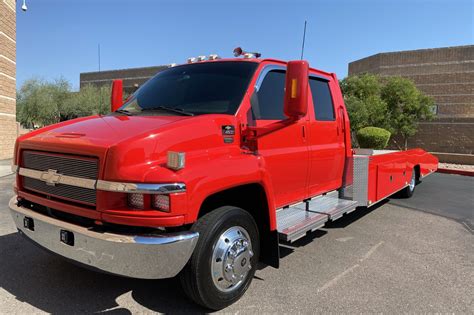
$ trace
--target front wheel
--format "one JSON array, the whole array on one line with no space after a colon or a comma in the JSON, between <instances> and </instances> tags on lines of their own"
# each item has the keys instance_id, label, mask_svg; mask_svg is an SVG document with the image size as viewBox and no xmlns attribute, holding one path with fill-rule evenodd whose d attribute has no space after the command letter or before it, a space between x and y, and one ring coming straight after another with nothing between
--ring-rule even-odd
<instances>
[{"instance_id":1,"label":"front wheel","mask_svg":"<svg viewBox=\"0 0 474 315\"><path fill-rule=\"evenodd\" d=\"M180 278L182 286L186 294L197 303L213 310L219 310L237 301L245 292L249 286L255 273L259 255L259 240L258 229L252 216L243 209L229 206L225 206L216 209L200 218L190 229L199 233L199 239L192 257L181 273Z\"/></svg>"}]
</instances>

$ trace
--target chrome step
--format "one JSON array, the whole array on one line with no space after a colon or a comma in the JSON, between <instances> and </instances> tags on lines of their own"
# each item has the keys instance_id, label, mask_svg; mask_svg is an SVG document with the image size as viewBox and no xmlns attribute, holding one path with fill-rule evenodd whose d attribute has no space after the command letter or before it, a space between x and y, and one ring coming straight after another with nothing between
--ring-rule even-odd
<instances>
[{"instance_id":1,"label":"chrome step","mask_svg":"<svg viewBox=\"0 0 474 315\"><path fill-rule=\"evenodd\" d=\"M277 226L280 239L289 242L293 242L306 235L307 232L317 230L323 226L330 220L336 220L341 217L344 213L348 213L356 209L357 202L337 198L338 194L335 192L325 195L316 197L308 201L289 207L281 209L277 211Z\"/></svg>"}]
</instances>

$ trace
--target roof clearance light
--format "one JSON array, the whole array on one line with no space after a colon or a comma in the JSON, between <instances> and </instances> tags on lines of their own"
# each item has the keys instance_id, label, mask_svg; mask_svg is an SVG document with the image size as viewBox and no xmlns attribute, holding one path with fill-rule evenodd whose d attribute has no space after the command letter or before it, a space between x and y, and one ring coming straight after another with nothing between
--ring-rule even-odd
<instances>
[{"instance_id":1,"label":"roof clearance light","mask_svg":"<svg viewBox=\"0 0 474 315\"><path fill-rule=\"evenodd\" d=\"M243 51L241 47L238 47L233 50L233 53L236 58L237 57L242 56L247 59L252 58L257 58L261 57L261 53L255 52L251 52Z\"/></svg>"},{"instance_id":2,"label":"roof clearance light","mask_svg":"<svg viewBox=\"0 0 474 315\"><path fill-rule=\"evenodd\" d=\"M220 59L220 56L216 54L213 54L209 55L208 59L211 60L215 60Z\"/></svg>"},{"instance_id":3,"label":"roof clearance light","mask_svg":"<svg viewBox=\"0 0 474 315\"><path fill-rule=\"evenodd\" d=\"M185 166L185 153L183 152L178 152L168 151L167 156L167 167L174 170L179 170L184 168Z\"/></svg>"},{"instance_id":4,"label":"roof clearance light","mask_svg":"<svg viewBox=\"0 0 474 315\"><path fill-rule=\"evenodd\" d=\"M177 63L172 63L168 66L170 67L174 67L177 66Z\"/></svg>"},{"instance_id":5,"label":"roof clearance light","mask_svg":"<svg viewBox=\"0 0 474 315\"><path fill-rule=\"evenodd\" d=\"M197 58L195 57L191 57L187 59L187 63L193 63L197 62Z\"/></svg>"},{"instance_id":6,"label":"roof clearance light","mask_svg":"<svg viewBox=\"0 0 474 315\"><path fill-rule=\"evenodd\" d=\"M206 56L202 55L201 55L197 57L197 61L205 61L206 60Z\"/></svg>"}]
</instances>

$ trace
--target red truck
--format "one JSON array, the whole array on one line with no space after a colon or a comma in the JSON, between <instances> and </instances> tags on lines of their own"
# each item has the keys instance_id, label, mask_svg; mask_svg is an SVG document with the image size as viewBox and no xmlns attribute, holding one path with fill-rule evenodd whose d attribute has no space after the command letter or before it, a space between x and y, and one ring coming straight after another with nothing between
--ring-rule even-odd
<instances>
[{"instance_id":1,"label":"red truck","mask_svg":"<svg viewBox=\"0 0 474 315\"><path fill-rule=\"evenodd\" d=\"M10 202L11 213L19 233L49 251L81 265L100 271L134 278L157 279L179 276L185 292L194 301L210 309L221 309L238 300L250 285L259 261L277 268L279 264L279 242L292 242L358 208L369 207L397 192L410 198L419 180L437 170L437 158L420 149L401 151L356 150L352 148L349 120L336 75L311 68L306 61L284 61L260 58L247 52L244 57L221 59L214 55L191 59L185 64L170 67L154 76L123 102L121 81L114 81L112 92L112 112L108 115L80 118L45 127L20 137L16 143L13 169L16 173L15 196Z\"/></svg>"}]
</instances>

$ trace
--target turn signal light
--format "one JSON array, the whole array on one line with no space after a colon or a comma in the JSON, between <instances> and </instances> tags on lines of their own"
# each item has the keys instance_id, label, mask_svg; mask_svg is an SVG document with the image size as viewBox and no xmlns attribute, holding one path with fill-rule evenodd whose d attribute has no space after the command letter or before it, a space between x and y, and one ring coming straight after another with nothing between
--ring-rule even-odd
<instances>
[{"instance_id":1,"label":"turn signal light","mask_svg":"<svg viewBox=\"0 0 474 315\"><path fill-rule=\"evenodd\" d=\"M144 209L144 195L142 194L130 193L132 194L128 194L128 206L133 209Z\"/></svg>"},{"instance_id":2,"label":"turn signal light","mask_svg":"<svg viewBox=\"0 0 474 315\"><path fill-rule=\"evenodd\" d=\"M170 200L168 195L153 195L152 204L153 208L154 208L158 210L166 212L170 212Z\"/></svg>"}]
</instances>

